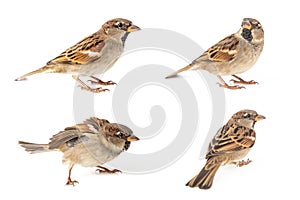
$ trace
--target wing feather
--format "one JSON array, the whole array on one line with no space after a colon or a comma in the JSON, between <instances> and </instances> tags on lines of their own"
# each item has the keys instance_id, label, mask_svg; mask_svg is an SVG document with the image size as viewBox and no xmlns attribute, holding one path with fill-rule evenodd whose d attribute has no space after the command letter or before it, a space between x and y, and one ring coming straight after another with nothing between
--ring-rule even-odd
<instances>
[{"instance_id":1,"label":"wing feather","mask_svg":"<svg viewBox=\"0 0 300 200\"><path fill-rule=\"evenodd\" d=\"M239 40L233 34L225 38L210 48L199 57L199 60L203 61L222 62L229 62L235 58L237 54L237 49L239 44Z\"/></svg>"},{"instance_id":2,"label":"wing feather","mask_svg":"<svg viewBox=\"0 0 300 200\"><path fill-rule=\"evenodd\" d=\"M52 60L47 63L47 65L56 64L62 64L83 65L94 61L100 58L102 54L101 55L101 51L105 44L105 42L103 38L99 33L94 33L94 34L87 37L73 46L68 49Z\"/></svg>"},{"instance_id":3,"label":"wing feather","mask_svg":"<svg viewBox=\"0 0 300 200\"><path fill-rule=\"evenodd\" d=\"M49 147L49 149L54 149L58 148L62 145L71 141L73 142L71 143L76 143L76 140L80 139L84 137L89 134L98 134L102 133L102 127L105 123L109 123L107 120L103 119L99 119L95 117L92 117L84 121L84 123L69 127L65 128L64 131L60 131L60 132L52 136L50 140Z\"/></svg>"},{"instance_id":4,"label":"wing feather","mask_svg":"<svg viewBox=\"0 0 300 200\"><path fill-rule=\"evenodd\" d=\"M218 131L218 132L211 142L209 146L209 149L206 158L209 158L214 156L217 155L225 154L250 148L254 145L255 141L255 131L252 129L242 126L240 126L236 124L232 124L230 125L226 125Z\"/></svg>"}]
</instances>

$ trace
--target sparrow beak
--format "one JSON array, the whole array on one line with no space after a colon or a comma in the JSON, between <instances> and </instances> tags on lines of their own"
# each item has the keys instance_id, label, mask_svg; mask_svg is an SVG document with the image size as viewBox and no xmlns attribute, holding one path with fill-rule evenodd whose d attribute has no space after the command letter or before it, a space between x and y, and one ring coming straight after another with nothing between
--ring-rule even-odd
<instances>
[{"instance_id":1,"label":"sparrow beak","mask_svg":"<svg viewBox=\"0 0 300 200\"><path fill-rule=\"evenodd\" d=\"M126 141L133 142L133 141L137 141L140 139L134 135L132 135L126 139L128 140Z\"/></svg>"},{"instance_id":2,"label":"sparrow beak","mask_svg":"<svg viewBox=\"0 0 300 200\"><path fill-rule=\"evenodd\" d=\"M263 115L259 115L255 117L255 120L256 122L262 120L266 118L266 117L263 116Z\"/></svg>"},{"instance_id":3,"label":"sparrow beak","mask_svg":"<svg viewBox=\"0 0 300 200\"><path fill-rule=\"evenodd\" d=\"M127 32L132 32L136 31L141 30L138 26L132 25L131 26L127 28Z\"/></svg>"},{"instance_id":4,"label":"sparrow beak","mask_svg":"<svg viewBox=\"0 0 300 200\"><path fill-rule=\"evenodd\" d=\"M247 29L250 30L252 29L252 26L248 19L244 19L242 23L242 27Z\"/></svg>"}]
</instances>

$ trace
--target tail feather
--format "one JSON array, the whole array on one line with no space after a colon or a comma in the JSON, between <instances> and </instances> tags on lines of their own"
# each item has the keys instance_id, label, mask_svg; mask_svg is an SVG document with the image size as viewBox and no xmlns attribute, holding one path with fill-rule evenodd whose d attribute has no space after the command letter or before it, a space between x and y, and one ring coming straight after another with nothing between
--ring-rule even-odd
<instances>
[{"instance_id":1,"label":"tail feather","mask_svg":"<svg viewBox=\"0 0 300 200\"><path fill-rule=\"evenodd\" d=\"M209 169L207 169L207 163L200 172L192 179L186 184L186 186L193 187L198 187L201 189L207 189L211 188L211 187L213 183L214 177L217 171L221 165L222 164L216 164L209 167Z\"/></svg>"},{"instance_id":2,"label":"tail feather","mask_svg":"<svg viewBox=\"0 0 300 200\"><path fill-rule=\"evenodd\" d=\"M171 74L164 78L166 78L167 79L173 77L182 72L190 69L195 65L191 64L187 66L178 70Z\"/></svg>"},{"instance_id":3,"label":"tail feather","mask_svg":"<svg viewBox=\"0 0 300 200\"><path fill-rule=\"evenodd\" d=\"M52 71L52 68L48 66L45 66L43 67L28 73L19 77L15 79L15 81L19 81L26 80L26 77L39 73L45 72L48 71Z\"/></svg>"},{"instance_id":4,"label":"tail feather","mask_svg":"<svg viewBox=\"0 0 300 200\"><path fill-rule=\"evenodd\" d=\"M22 141L19 141L19 145L23 147L27 151L33 154L34 153L38 153L52 151L50 150L49 149L49 145L47 144L39 144L26 142Z\"/></svg>"}]
</instances>

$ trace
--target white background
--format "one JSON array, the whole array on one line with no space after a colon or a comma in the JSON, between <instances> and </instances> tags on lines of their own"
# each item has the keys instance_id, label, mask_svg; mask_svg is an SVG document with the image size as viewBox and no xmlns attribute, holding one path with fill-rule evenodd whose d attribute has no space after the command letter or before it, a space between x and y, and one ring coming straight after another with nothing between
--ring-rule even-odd
<instances>
[{"instance_id":1,"label":"white background","mask_svg":"<svg viewBox=\"0 0 300 200\"><path fill-rule=\"evenodd\" d=\"M84 198L103 199L129 199L180 198L190 199L219 198L226 199L289 198L298 195L299 179L299 110L299 62L299 10L295 1L198 1L102 1L57 1L10 0L1 2L0 10L1 28L1 109L1 185L1 197L32 199L80 199ZM257 18L262 24L265 31L265 48L258 62L252 69L240 76L246 79L259 81L260 85L248 86L246 90L232 91L226 90L226 110L224 123L235 112L245 108L254 109L268 118L256 125L257 142L248 157L254 161L250 165L240 168L229 166L222 167L217 174L212 189L206 191L184 187L185 183L199 171L206 161L199 159L199 153L208 129L212 114L210 97L205 85L195 72L187 72L183 74L195 88L199 102L200 120L197 136L188 151L174 164L157 172L144 174L95 175L93 168L74 167L73 178L79 180L80 184L75 187L64 186L67 176L67 166L61 165L61 154L57 152L32 155L25 152L17 144L18 140L37 142L47 142L51 136L66 127L74 124L73 107L73 93L75 84L70 75L60 75L48 74L35 76L24 82L13 81L16 77L42 66L48 61L84 37L98 30L106 20L117 17L128 18L141 28L161 28L176 31L192 39L206 49L227 35L237 31L244 17ZM174 137L179 126L180 109L171 93L155 87L149 87L135 93L129 105L130 116L136 124L142 126L149 124L149 111L152 105L159 104L166 106L167 120L166 129L159 136L132 144L130 152L151 152L165 147ZM155 63L178 69L188 63L176 57L159 52L149 51L121 58L111 70L105 75L103 79L118 81L126 70L139 65ZM111 87L111 93L96 94L96 116L114 121L110 106L114 87ZM152 96L156 97L155 103L150 100Z\"/></svg>"}]
</instances>

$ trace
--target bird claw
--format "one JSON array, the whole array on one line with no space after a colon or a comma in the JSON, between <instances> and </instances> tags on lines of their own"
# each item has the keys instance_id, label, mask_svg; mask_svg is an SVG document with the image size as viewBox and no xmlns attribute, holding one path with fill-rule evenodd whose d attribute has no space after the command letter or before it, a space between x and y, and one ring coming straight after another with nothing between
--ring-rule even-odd
<instances>
[{"instance_id":1,"label":"bird claw","mask_svg":"<svg viewBox=\"0 0 300 200\"><path fill-rule=\"evenodd\" d=\"M70 185L75 186L75 184L79 184L79 182L75 180L71 180L70 177L65 185Z\"/></svg>"},{"instance_id":2,"label":"bird claw","mask_svg":"<svg viewBox=\"0 0 300 200\"><path fill-rule=\"evenodd\" d=\"M96 172L100 173L98 174L103 173L107 173L111 174L116 173L121 173L123 172L117 169L110 170L106 168L101 166L96 166L100 169L96 169Z\"/></svg>"},{"instance_id":3,"label":"bird claw","mask_svg":"<svg viewBox=\"0 0 300 200\"><path fill-rule=\"evenodd\" d=\"M219 87L221 87L233 90L240 89L245 89L245 87L244 86L236 85L231 86L227 84L224 84L218 83Z\"/></svg>"},{"instance_id":4,"label":"bird claw","mask_svg":"<svg viewBox=\"0 0 300 200\"><path fill-rule=\"evenodd\" d=\"M259 83L253 80L249 81L239 80L231 79L230 82L233 82L235 84L245 84L246 85L259 84Z\"/></svg>"},{"instance_id":5,"label":"bird claw","mask_svg":"<svg viewBox=\"0 0 300 200\"><path fill-rule=\"evenodd\" d=\"M88 82L91 82L89 83L96 85L94 84L107 86L110 85L116 85L116 83L112 81L102 82L104 81L98 81L88 80Z\"/></svg>"},{"instance_id":6,"label":"bird claw","mask_svg":"<svg viewBox=\"0 0 300 200\"><path fill-rule=\"evenodd\" d=\"M121 173L123 172L117 169L110 170L108 171L100 169L96 169L96 172L100 173L98 174L102 173L106 173L110 174L117 173Z\"/></svg>"},{"instance_id":7,"label":"bird claw","mask_svg":"<svg viewBox=\"0 0 300 200\"><path fill-rule=\"evenodd\" d=\"M88 80L88 82L90 82L92 84L96 84L105 86L110 85L116 85L116 83L112 81L106 81L108 82L103 81L100 79L94 76L91 76L92 79L95 79L93 80Z\"/></svg>"},{"instance_id":8,"label":"bird claw","mask_svg":"<svg viewBox=\"0 0 300 200\"><path fill-rule=\"evenodd\" d=\"M108 89L104 89L100 87L98 88L93 88L82 86L78 86L81 87L82 91L83 90L89 91L95 93L99 93L107 91L111 91Z\"/></svg>"},{"instance_id":9,"label":"bird claw","mask_svg":"<svg viewBox=\"0 0 300 200\"><path fill-rule=\"evenodd\" d=\"M249 159L245 160L247 161L243 160L239 161L235 164L239 167L243 167L241 166L247 165L253 161Z\"/></svg>"},{"instance_id":10,"label":"bird claw","mask_svg":"<svg viewBox=\"0 0 300 200\"><path fill-rule=\"evenodd\" d=\"M89 80L87 81L90 82L92 84L98 84L98 82L97 81Z\"/></svg>"},{"instance_id":11,"label":"bird claw","mask_svg":"<svg viewBox=\"0 0 300 200\"><path fill-rule=\"evenodd\" d=\"M102 85L116 85L116 83L112 81L108 81L106 82L102 82Z\"/></svg>"}]
</instances>

